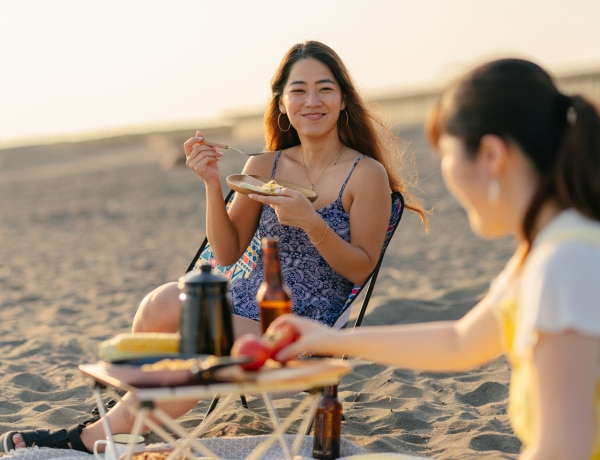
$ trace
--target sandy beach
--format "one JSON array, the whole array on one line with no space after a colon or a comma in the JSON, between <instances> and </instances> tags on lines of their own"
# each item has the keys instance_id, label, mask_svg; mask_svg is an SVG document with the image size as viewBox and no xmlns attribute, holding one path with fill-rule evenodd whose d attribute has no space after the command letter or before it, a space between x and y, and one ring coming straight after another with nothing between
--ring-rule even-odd
<instances>
[{"instance_id":1,"label":"sandy beach","mask_svg":"<svg viewBox=\"0 0 600 460\"><path fill-rule=\"evenodd\" d=\"M141 135L74 143L0 150L0 200L2 256L0 267L0 433L20 429L68 427L85 419L94 405L90 384L77 370L79 364L96 362L98 343L120 332L127 332L140 299L153 287L181 276L204 237L204 185L183 165L165 169L165 161L182 152L182 142L194 132L181 132ZM371 452L399 452L441 459L516 459L521 445L512 432L506 413L509 370L504 358L465 373L440 374L416 372L355 360L353 372L343 378L339 389L345 415L343 437ZM481 241L472 235L464 212L444 188L439 171L439 161L425 142L420 126L401 131L416 159L424 204L432 209L429 235L425 233L416 215L406 212L390 245L364 324L388 324L458 318L474 305L487 289L488 283L510 257L511 241ZM250 410L242 409L239 402L230 406L207 436L238 436L264 434L268 431L266 410L259 400L249 397ZM231 153L223 157L222 176L240 172L245 157ZM209 404L205 401L184 417L186 427L195 425ZM277 401L284 410L294 398Z\"/></svg>"}]
</instances>

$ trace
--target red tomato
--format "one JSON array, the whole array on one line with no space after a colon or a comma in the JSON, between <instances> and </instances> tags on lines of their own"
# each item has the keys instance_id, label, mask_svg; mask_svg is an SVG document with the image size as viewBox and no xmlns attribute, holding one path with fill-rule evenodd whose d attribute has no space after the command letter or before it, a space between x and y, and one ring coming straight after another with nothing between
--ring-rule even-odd
<instances>
[{"instance_id":1,"label":"red tomato","mask_svg":"<svg viewBox=\"0 0 600 460\"><path fill-rule=\"evenodd\" d=\"M270 351L270 358L275 359L278 352L292 343L299 339L300 335L293 327L283 324L274 330L264 334L263 339Z\"/></svg>"},{"instance_id":2,"label":"red tomato","mask_svg":"<svg viewBox=\"0 0 600 460\"><path fill-rule=\"evenodd\" d=\"M270 357L270 350L261 337L249 333L241 336L235 340L231 350L231 356L248 356L252 357L252 362L240 366L245 370L252 371L260 369Z\"/></svg>"}]
</instances>

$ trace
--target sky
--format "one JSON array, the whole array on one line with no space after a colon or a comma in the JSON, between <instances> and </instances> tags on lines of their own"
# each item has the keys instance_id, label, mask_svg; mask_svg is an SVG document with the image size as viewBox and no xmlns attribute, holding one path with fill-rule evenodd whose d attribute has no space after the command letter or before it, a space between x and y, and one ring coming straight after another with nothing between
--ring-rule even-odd
<instances>
[{"instance_id":1,"label":"sky","mask_svg":"<svg viewBox=\"0 0 600 460\"><path fill-rule=\"evenodd\" d=\"M533 59L553 73L600 67L600 0L587 0L169 0L0 0L0 147L38 142L51 138L90 136L205 125L233 114L262 111L269 98L269 82L286 50L298 41L319 40L331 46L342 57L360 91L366 97L438 86L479 61L509 55Z\"/></svg>"}]
</instances>

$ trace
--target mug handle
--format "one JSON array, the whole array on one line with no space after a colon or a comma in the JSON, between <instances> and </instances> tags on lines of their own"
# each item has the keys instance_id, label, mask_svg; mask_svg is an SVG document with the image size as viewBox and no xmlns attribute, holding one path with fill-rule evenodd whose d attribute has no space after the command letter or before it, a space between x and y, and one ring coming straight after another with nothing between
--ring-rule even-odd
<instances>
[{"instance_id":1,"label":"mug handle","mask_svg":"<svg viewBox=\"0 0 600 460\"><path fill-rule=\"evenodd\" d=\"M104 459L100 454L98 451L98 447L100 444L104 444L108 445L108 441L105 439L95 440L93 447L93 453L96 459L99 460L104 460Z\"/></svg>"}]
</instances>

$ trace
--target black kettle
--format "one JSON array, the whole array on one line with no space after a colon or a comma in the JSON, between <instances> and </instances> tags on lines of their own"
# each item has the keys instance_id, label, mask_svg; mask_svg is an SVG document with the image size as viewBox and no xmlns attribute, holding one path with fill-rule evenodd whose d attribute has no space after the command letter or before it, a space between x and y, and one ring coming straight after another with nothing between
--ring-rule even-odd
<instances>
[{"instance_id":1,"label":"black kettle","mask_svg":"<svg viewBox=\"0 0 600 460\"><path fill-rule=\"evenodd\" d=\"M181 277L178 284L180 291L181 308L180 331L181 336L180 349L180 354L206 354L220 356L228 356L234 341L231 305L231 297L229 289L229 280L224 276L212 272L211 265L206 264L201 266L200 272L192 271Z\"/></svg>"}]
</instances>

